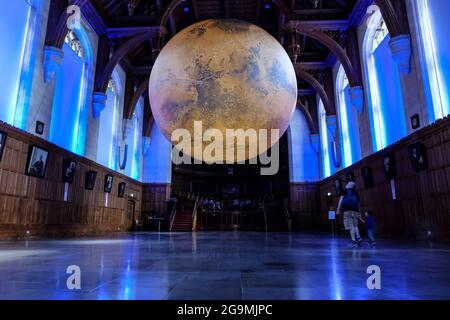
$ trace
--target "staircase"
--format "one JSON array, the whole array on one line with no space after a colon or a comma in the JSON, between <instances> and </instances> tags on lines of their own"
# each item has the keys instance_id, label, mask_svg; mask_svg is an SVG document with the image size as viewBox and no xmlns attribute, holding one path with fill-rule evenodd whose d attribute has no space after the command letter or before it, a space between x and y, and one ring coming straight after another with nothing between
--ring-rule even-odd
<instances>
[{"instance_id":1,"label":"staircase","mask_svg":"<svg viewBox=\"0 0 450 320\"><path fill-rule=\"evenodd\" d=\"M192 217L192 212L188 212L184 211L186 212L176 212L172 226L171 231L180 231L178 232L185 231L192 231L192 222L193 224Z\"/></svg>"}]
</instances>

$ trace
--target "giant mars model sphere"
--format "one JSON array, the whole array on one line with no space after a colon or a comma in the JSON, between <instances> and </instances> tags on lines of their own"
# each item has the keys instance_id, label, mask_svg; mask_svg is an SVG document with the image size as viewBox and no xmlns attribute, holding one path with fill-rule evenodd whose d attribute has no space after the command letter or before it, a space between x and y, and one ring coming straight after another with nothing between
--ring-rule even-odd
<instances>
[{"instance_id":1,"label":"giant mars model sphere","mask_svg":"<svg viewBox=\"0 0 450 320\"><path fill-rule=\"evenodd\" d=\"M253 158L270 147L278 140L288 127L297 101L297 84L295 70L285 50L272 36L262 29L249 23L237 20L214 19L197 23L181 31L170 40L160 53L153 67L149 87L151 108L156 122L165 137L170 140L174 129L187 129L194 139L194 121L202 121L203 132L209 129L216 129L223 133L225 145L226 129L255 129L258 133L262 129L266 129L269 137L265 150L252 151L248 146L258 142L245 140L245 145L237 140L233 141L235 150L246 148L245 159L239 158L235 160L241 161ZM274 140L270 139L271 129L279 129L279 134ZM184 150L189 155L195 157L195 153ZM211 143L203 142L204 147Z\"/></svg>"}]
</instances>

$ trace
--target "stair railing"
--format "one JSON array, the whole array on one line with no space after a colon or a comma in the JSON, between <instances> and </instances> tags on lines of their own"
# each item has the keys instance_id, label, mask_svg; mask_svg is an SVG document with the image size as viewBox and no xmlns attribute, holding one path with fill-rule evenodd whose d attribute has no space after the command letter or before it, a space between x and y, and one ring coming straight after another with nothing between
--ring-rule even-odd
<instances>
[{"instance_id":1,"label":"stair railing","mask_svg":"<svg viewBox=\"0 0 450 320\"><path fill-rule=\"evenodd\" d=\"M176 213L177 200L175 200L174 203L173 207L170 214L170 230L172 230L173 224L175 219Z\"/></svg>"},{"instance_id":2,"label":"stair railing","mask_svg":"<svg viewBox=\"0 0 450 320\"><path fill-rule=\"evenodd\" d=\"M196 199L193 211L192 220L192 231L196 231L197 229L197 210L198 206L199 196L197 196Z\"/></svg>"}]
</instances>

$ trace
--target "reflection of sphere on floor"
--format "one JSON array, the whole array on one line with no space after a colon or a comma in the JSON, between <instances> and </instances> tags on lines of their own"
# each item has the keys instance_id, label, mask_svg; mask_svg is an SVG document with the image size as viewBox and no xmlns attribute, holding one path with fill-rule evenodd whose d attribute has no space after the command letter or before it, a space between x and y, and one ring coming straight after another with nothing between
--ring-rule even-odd
<instances>
[{"instance_id":1,"label":"reflection of sphere on floor","mask_svg":"<svg viewBox=\"0 0 450 320\"><path fill-rule=\"evenodd\" d=\"M283 47L268 33L255 25L236 20L207 20L193 25L180 32L163 48L154 65L150 79L150 98L153 115L160 129L169 141L173 131L180 128L188 129L193 137L193 121L203 121L203 132L210 128L219 129L225 138L225 129L268 129L280 129L280 137L287 128L297 101L297 84L295 72L291 62ZM242 145L235 145L236 148L246 147ZM250 158L257 156L259 152L250 156Z\"/></svg>"}]
</instances>

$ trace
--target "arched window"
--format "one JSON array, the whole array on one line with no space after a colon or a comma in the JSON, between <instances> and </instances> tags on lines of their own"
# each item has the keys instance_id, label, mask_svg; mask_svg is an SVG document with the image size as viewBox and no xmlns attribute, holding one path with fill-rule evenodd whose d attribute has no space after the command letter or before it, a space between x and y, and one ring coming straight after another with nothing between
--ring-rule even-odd
<instances>
[{"instance_id":1,"label":"arched window","mask_svg":"<svg viewBox=\"0 0 450 320\"><path fill-rule=\"evenodd\" d=\"M342 162L344 167L348 167L360 159L361 156L359 138L359 134L358 115L356 109L352 107L349 91L349 82L344 69L341 64L338 71L336 81L336 92L341 138Z\"/></svg>"},{"instance_id":2,"label":"arched window","mask_svg":"<svg viewBox=\"0 0 450 320\"><path fill-rule=\"evenodd\" d=\"M97 162L113 170L118 170L118 155L117 151L119 136L119 131L118 133L120 115L119 106L119 89L118 85L120 80L117 75L117 71L114 71L113 78L109 80L107 91L107 99L105 109L100 113L99 128L99 134L97 152Z\"/></svg>"},{"instance_id":3,"label":"arched window","mask_svg":"<svg viewBox=\"0 0 450 320\"><path fill-rule=\"evenodd\" d=\"M448 15L450 8L450 1L446 0L415 0L413 3L414 16L417 17L418 24L416 29L419 35L419 50L422 68L430 122L442 118L450 113L450 44L448 40L448 31L450 27L450 21Z\"/></svg>"},{"instance_id":4,"label":"arched window","mask_svg":"<svg viewBox=\"0 0 450 320\"><path fill-rule=\"evenodd\" d=\"M402 138L407 134L405 115L404 111L400 78L398 68L393 59L389 45L390 38L388 30L380 11L376 10L368 19L368 29L365 35L363 47L363 59L365 66L365 72L367 95L368 98L374 151L380 150Z\"/></svg>"},{"instance_id":5,"label":"arched window","mask_svg":"<svg viewBox=\"0 0 450 320\"><path fill-rule=\"evenodd\" d=\"M330 144L330 140L328 136L327 121L327 116L322 100L319 100L318 109L319 122L321 143L322 167L322 174L323 178L328 178L331 174L331 165Z\"/></svg>"},{"instance_id":6,"label":"arched window","mask_svg":"<svg viewBox=\"0 0 450 320\"><path fill-rule=\"evenodd\" d=\"M0 38L2 42L2 48L0 51L0 68L1 72L0 79L0 120L8 123L12 125L16 124L15 117L21 117L21 112L17 110L19 90L23 68L29 61L30 52L27 53L27 35L30 25L29 25L32 8L31 4L25 0L16 0L14 1L3 1L0 13ZM18 122L21 128L21 118Z\"/></svg>"},{"instance_id":7,"label":"arched window","mask_svg":"<svg viewBox=\"0 0 450 320\"><path fill-rule=\"evenodd\" d=\"M52 110L52 115L50 129L50 141L64 148L80 155L84 155L85 149L87 123L90 107L90 97L89 93L91 88L93 64L93 53L91 44L86 31L87 26L83 23L80 29L76 29L68 32L62 50L64 54L60 69L56 76L55 91Z\"/></svg>"},{"instance_id":8,"label":"arched window","mask_svg":"<svg viewBox=\"0 0 450 320\"><path fill-rule=\"evenodd\" d=\"M143 117L143 98L141 98L136 106L136 110L133 116L133 143L132 150L131 177L136 180L139 180L141 175L141 159L142 147L141 149L142 141Z\"/></svg>"}]
</instances>

